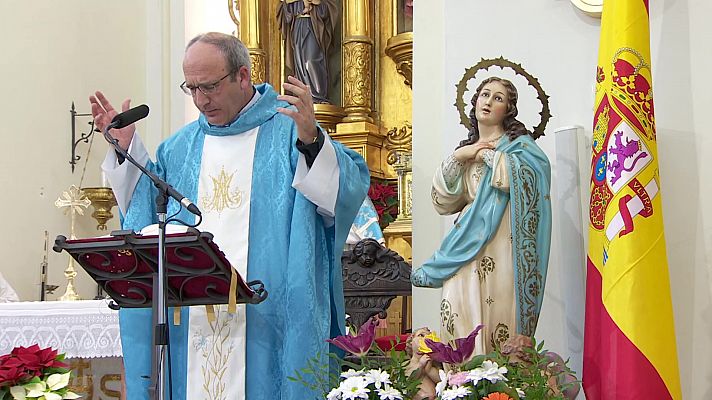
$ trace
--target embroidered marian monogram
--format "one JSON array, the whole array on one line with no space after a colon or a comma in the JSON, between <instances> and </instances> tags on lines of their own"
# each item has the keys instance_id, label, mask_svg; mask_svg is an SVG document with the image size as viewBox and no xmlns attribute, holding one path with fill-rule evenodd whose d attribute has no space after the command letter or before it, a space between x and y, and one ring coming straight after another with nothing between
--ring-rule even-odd
<instances>
[{"instance_id":1,"label":"embroidered marian monogram","mask_svg":"<svg viewBox=\"0 0 712 400\"><path fill-rule=\"evenodd\" d=\"M237 209L242 203L242 192L238 188L232 189L231 187L232 181L236 171L230 174L227 174L223 166L218 176L216 177L210 175L213 185L212 195L207 195L201 199L202 208L206 211L217 211L219 215L224 209Z\"/></svg>"}]
</instances>

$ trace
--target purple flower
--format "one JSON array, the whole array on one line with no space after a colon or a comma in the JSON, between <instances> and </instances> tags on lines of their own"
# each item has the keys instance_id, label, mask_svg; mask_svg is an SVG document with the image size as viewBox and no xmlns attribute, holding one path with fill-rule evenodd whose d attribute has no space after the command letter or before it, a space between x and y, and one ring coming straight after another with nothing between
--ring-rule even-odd
<instances>
[{"instance_id":1,"label":"purple flower","mask_svg":"<svg viewBox=\"0 0 712 400\"><path fill-rule=\"evenodd\" d=\"M425 339L426 346L431 349L430 358L434 361L442 362L453 365L460 365L467 361L474 351L476 338L483 325L479 325L465 338L459 338L454 341L455 346L454 348L447 344L439 342L435 342L429 339Z\"/></svg>"},{"instance_id":2,"label":"purple flower","mask_svg":"<svg viewBox=\"0 0 712 400\"><path fill-rule=\"evenodd\" d=\"M327 339L327 342L331 343L343 350L360 357L366 356L372 345L375 337L375 330L378 322L375 318L371 318L359 328L359 332L356 336L346 335L338 336L332 339Z\"/></svg>"}]
</instances>

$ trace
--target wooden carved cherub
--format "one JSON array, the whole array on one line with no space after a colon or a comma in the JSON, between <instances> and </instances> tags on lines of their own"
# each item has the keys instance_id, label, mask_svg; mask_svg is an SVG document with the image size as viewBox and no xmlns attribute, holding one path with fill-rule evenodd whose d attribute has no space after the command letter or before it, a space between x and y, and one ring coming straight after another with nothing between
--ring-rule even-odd
<instances>
[{"instance_id":1,"label":"wooden carved cherub","mask_svg":"<svg viewBox=\"0 0 712 400\"><path fill-rule=\"evenodd\" d=\"M434 400L436 396L435 386L440 382L439 370L442 368L439 362L432 361L427 353L421 352L420 348L424 347L423 342L426 336L433 334L427 327L423 327L416 330L408 336L406 343L406 352L411 358L405 371L409 375L415 373L417 378L421 379L419 390L413 398L413 400Z\"/></svg>"}]
</instances>

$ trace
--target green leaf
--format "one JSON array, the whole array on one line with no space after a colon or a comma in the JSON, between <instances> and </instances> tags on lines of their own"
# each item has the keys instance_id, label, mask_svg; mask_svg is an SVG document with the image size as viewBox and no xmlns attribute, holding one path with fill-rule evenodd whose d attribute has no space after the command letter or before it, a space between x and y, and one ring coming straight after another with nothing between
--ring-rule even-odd
<instances>
[{"instance_id":1,"label":"green leaf","mask_svg":"<svg viewBox=\"0 0 712 400\"><path fill-rule=\"evenodd\" d=\"M463 369L466 370L471 370L481 366L483 362L486 358L486 355L476 355L469 361L464 365Z\"/></svg>"},{"instance_id":2,"label":"green leaf","mask_svg":"<svg viewBox=\"0 0 712 400\"><path fill-rule=\"evenodd\" d=\"M43 370L43 374L46 376L53 374L62 374L66 373L71 372L69 369L63 368L48 368Z\"/></svg>"}]
</instances>

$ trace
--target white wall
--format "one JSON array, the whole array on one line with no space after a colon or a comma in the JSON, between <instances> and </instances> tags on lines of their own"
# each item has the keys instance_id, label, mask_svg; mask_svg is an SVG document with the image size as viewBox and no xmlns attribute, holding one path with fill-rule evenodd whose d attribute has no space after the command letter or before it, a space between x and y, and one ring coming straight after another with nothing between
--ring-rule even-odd
<instances>
[{"instance_id":1,"label":"white wall","mask_svg":"<svg viewBox=\"0 0 712 400\"><path fill-rule=\"evenodd\" d=\"M12 255L0 266L0 270L23 300L39 300L39 270L43 254L44 230L49 231L50 247L58 234L69 236L69 218L54 206L54 201L72 184L79 186L84 162L89 159L83 186L100 186L100 166L108 146L98 134L87 157L88 144L81 143L76 150L82 158L72 175L68 162L70 158L70 106L73 100L79 113L90 113L88 96L96 90L102 90L117 108L125 98L132 98L132 107L145 102L151 109L149 116L138 124L138 129L151 154L160 142L197 115L191 100L178 87L183 80L182 59L186 41L198 33L213 30L231 33L235 26L229 16L227 2L198 0L62 1L40 0L36 1L7 0L0 2L0 35L3 39L3 56L0 60L0 76L4 76L5 94L0 102L3 144L0 148L0 185L5 192L0 201L6 233L0 243L0 253ZM68 262L68 255L55 253L50 248L48 283L62 285L49 299L59 297L65 290L64 270ZM77 237L99 236L90 206L85 215L77 217ZM82 298L92 298L97 292L94 284L78 265L77 289ZM90 118L79 118L76 130L86 132ZM110 230L118 228L118 208L113 208L115 216L108 224Z\"/></svg>"},{"instance_id":2,"label":"white wall","mask_svg":"<svg viewBox=\"0 0 712 400\"><path fill-rule=\"evenodd\" d=\"M466 134L455 108L455 87L466 69L483 58L504 57L522 64L525 69L537 77L550 98L552 117L546 132L547 136L538 141L553 163L553 193L572 176L565 165L556 165L554 129L573 125L583 126L586 141L591 137L594 74L597 61L600 20L589 17L575 9L569 1L526 0L494 2L479 0L457 0L443 5L439 2L420 2L415 9L414 138L414 267L430 256L449 226L449 220L438 218L429 202L430 179L437 164ZM712 29L705 21L712 13L710 2L690 0L651 1L651 43L658 139L669 265L676 326L680 374L684 398L699 399L712 397L712 321L710 261L712 257L712 179L703 177L701 171L710 167L704 155L712 151L712 141L703 126L704 113L712 107L711 83L712 58L709 47ZM578 265L563 264L561 254L567 247L561 245L557 230L564 222L556 198L552 198L554 212L554 230L546 291L537 337L546 341L547 347L572 358L572 366L580 372L583 309L571 310L570 303L584 304L578 299L571 299L569 277L582 273L584 260ZM439 293L434 290L417 290L414 301L414 325L438 326ZM535 124L539 107L522 81L517 79L523 123ZM588 155L583 156L580 174L587 176ZM585 214L588 205L581 202Z\"/></svg>"},{"instance_id":3,"label":"white wall","mask_svg":"<svg viewBox=\"0 0 712 400\"><path fill-rule=\"evenodd\" d=\"M72 184L79 185L88 145L83 143L78 146L78 152L82 157L74 173L70 169L70 104L75 101L78 113L90 113L88 97L94 90L101 89L117 103L128 97L143 98L145 91L145 2L141 0L115 2L70 0L59 2L47 0L32 1L7 0L0 2L0 34L3 54L0 60L0 74L3 78L3 95L0 104L2 146L0 146L0 186L3 192L0 198L4 233L0 242L0 253L4 255L0 270L14 287L23 300L39 300L39 271L43 253L43 232L49 230L50 246L57 235L69 233L69 218L53 205L58 196ZM107 145L98 134L93 144L83 186L96 186L100 184L99 161L106 151ZM50 249L49 260L49 283L62 285L57 294L65 293L63 271L68 261L68 255L55 253ZM77 235L96 235L96 222L88 215L93 211L90 207L87 215L78 218ZM77 281L78 291L86 298L94 297L97 290L86 274L80 272ZM78 131L87 131L89 118L78 119ZM116 227L116 217L110 227Z\"/></svg>"}]
</instances>

